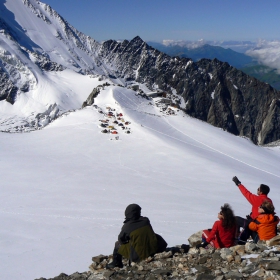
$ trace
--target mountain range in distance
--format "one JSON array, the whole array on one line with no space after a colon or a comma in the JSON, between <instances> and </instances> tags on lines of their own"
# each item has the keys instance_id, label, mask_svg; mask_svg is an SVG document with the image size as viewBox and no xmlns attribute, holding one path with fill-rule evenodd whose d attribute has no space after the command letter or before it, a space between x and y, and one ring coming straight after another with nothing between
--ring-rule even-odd
<instances>
[{"instance_id":1,"label":"mountain range in distance","mask_svg":"<svg viewBox=\"0 0 280 280\"><path fill-rule=\"evenodd\" d=\"M21 132L41 129L56 118L70 110L80 109L89 96L90 92L94 90L93 80L98 79L110 84L127 88L138 86L145 94L159 90L165 93L168 102L190 116L198 119L236 135L248 138L255 144L264 145L280 139L279 123L280 99L280 92L271 86L244 73L228 63L216 58L205 59L203 52L197 54L197 60L184 57L181 50L180 56L171 56L146 43L138 36L130 40L117 41L113 40L99 42L77 30L48 5L36 0L7 0L0 3L0 130L7 132ZM85 92L75 81L82 77L88 87ZM231 51L232 61L238 62L237 54ZM226 57L222 48L216 48L222 57ZM204 48L208 48L208 54L213 48L207 44ZM241 65L251 60L239 60Z\"/></svg>"},{"instance_id":2,"label":"mountain range in distance","mask_svg":"<svg viewBox=\"0 0 280 280\"><path fill-rule=\"evenodd\" d=\"M280 76L276 69L263 65L258 62L253 58L243 52L239 52L234 50L230 48L225 48L221 46L217 46L206 44L194 47L191 45L177 43L169 44L160 43L150 41L148 44L162 52L163 52L171 56L177 56L181 57L190 58L195 61L199 61L199 60L204 58L209 59L217 59L224 62L228 62L229 64L245 73L262 81L269 84L276 89L280 91ZM252 45L248 46L252 48Z\"/></svg>"}]
</instances>

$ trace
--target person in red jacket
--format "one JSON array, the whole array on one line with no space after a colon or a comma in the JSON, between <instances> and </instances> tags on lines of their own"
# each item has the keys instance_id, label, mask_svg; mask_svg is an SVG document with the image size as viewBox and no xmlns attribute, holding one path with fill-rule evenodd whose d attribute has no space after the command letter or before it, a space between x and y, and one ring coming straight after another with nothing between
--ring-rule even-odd
<instances>
[{"instance_id":1,"label":"person in red jacket","mask_svg":"<svg viewBox=\"0 0 280 280\"><path fill-rule=\"evenodd\" d=\"M227 248L233 246L234 246L235 240L236 226L234 214L229 204L223 204L225 205L221 207L221 210L218 214L218 218L219 220L214 223L212 229L204 230L202 236L202 243L197 246L197 248L201 247L205 248L210 243L212 247L217 248Z\"/></svg>"},{"instance_id":2,"label":"person in red jacket","mask_svg":"<svg viewBox=\"0 0 280 280\"><path fill-rule=\"evenodd\" d=\"M261 184L257 190L257 195L253 194L249 191L247 189L244 185L242 185L238 178L236 176L232 179L235 184L236 184L243 195L248 201L252 206L251 214L246 216L246 219L238 216L236 216L237 230L237 236L239 236L239 244L245 244L248 238L253 234L251 230L250 230L248 226L251 219L254 219L259 215L258 208L264 201L267 201L273 204L271 199L267 196L270 190L269 186L265 185L266 184ZM240 227L244 229L243 230L241 234L240 233Z\"/></svg>"}]
</instances>

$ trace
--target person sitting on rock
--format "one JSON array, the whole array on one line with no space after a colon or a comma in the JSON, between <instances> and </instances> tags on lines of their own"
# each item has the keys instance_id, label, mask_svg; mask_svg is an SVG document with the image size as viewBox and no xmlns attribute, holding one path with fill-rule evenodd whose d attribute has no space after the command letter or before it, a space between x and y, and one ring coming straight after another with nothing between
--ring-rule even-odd
<instances>
[{"instance_id":1,"label":"person sitting on rock","mask_svg":"<svg viewBox=\"0 0 280 280\"><path fill-rule=\"evenodd\" d=\"M148 218L141 216L141 207L136 204L131 204L126 207L125 213L125 219L124 224L118 237L118 241L115 243L115 247L113 253L113 261L106 266L107 269L118 267L123 267L122 258L123 257L133 262L138 262L160 251L164 251L167 245L166 243L164 248L158 248L158 239L152 227Z\"/></svg>"},{"instance_id":2,"label":"person sitting on rock","mask_svg":"<svg viewBox=\"0 0 280 280\"><path fill-rule=\"evenodd\" d=\"M259 214L256 219L252 219L252 217L249 221L249 229L255 233L257 233L256 234L252 236L255 243L257 243L259 239L260 240L265 240L263 241L269 240L277 235L277 225L279 222L279 217L275 216L275 209L272 203L268 201L264 201L261 206L258 207L258 212Z\"/></svg>"},{"instance_id":3,"label":"person sitting on rock","mask_svg":"<svg viewBox=\"0 0 280 280\"><path fill-rule=\"evenodd\" d=\"M221 206L221 210L218 214L218 218L219 220L214 223L212 229L204 230L203 229L202 239L202 243L196 246L198 248L202 247L204 248L210 244L211 244L211 246L217 249L220 248L227 248L233 246L234 246L235 241L236 225L234 213L229 204L224 204L224 206Z\"/></svg>"},{"instance_id":4,"label":"person sitting on rock","mask_svg":"<svg viewBox=\"0 0 280 280\"><path fill-rule=\"evenodd\" d=\"M270 190L269 186L265 185L266 184L261 184L257 190L257 195L253 194L249 191L248 191L244 185L242 185L238 178L236 176L232 179L235 184L236 184L243 195L248 201L252 206L251 214L246 216L247 219L237 216L236 217L237 231L236 236L239 240L238 244L245 244L247 240L252 234L248 226L249 224L249 220L254 219L259 215L258 208L264 201L268 201L273 204L271 199L267 196ZM240 228L243 228L243 230L240 234Z\"/></svg>"}]
</instances>

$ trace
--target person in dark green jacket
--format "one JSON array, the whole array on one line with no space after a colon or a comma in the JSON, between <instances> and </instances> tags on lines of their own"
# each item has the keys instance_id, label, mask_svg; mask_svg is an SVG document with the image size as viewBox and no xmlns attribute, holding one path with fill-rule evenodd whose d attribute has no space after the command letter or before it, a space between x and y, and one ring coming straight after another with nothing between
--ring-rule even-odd
<instances>
[{"instance_id":1,"label":"person in dark green jacket","mask_svg":"<svg viewBox=\"0 0 280 280\"><path fill-rule=\"evenodd\" d=\"M157 237L152 227L148 218L141 216L141 207L136 204L131 204L126 207L125 213L125 219L124 224L118 237L118 241L115 243L115 247L113 253L113 261L106 266L108 269L116 267L123 267L122 261L122 257L128 259L133 262L138 262L158 252L158 244Z\"/></svg>"}]
</instances>

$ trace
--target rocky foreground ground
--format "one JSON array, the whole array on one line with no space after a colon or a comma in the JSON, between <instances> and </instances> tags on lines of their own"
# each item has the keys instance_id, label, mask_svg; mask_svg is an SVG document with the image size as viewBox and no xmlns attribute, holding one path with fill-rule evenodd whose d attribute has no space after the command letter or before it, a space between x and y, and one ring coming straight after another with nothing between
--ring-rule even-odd
<instances>
[{"instance_id":1,"label":"rocky foreground ground","mask_svg":"<svg viewBox=\"0 0 280 280\"><path fill-rule=\"evenodd\" d=\"M92 258L92 263L89 267L89 271L81 273L77 272L70 275L62 273L58 276L50 279L42 278L35 280L92 280L115 279L123 280L142 279L152 280L157 279L176 279L201 280L246 279L255 280L259 279L270 280L280 279L280 245L269 246L265 243L256 244L248 242L246 245L239 245L229 248L218 249L190 248L187 252L179 246L173 247L172 251L160 253L139 263L128 263L125 259L123 268L116 268L109 270L105 268L106 264L112 261L112 255L108 256L100 255Z\"/></svg>"}]
</instances>

